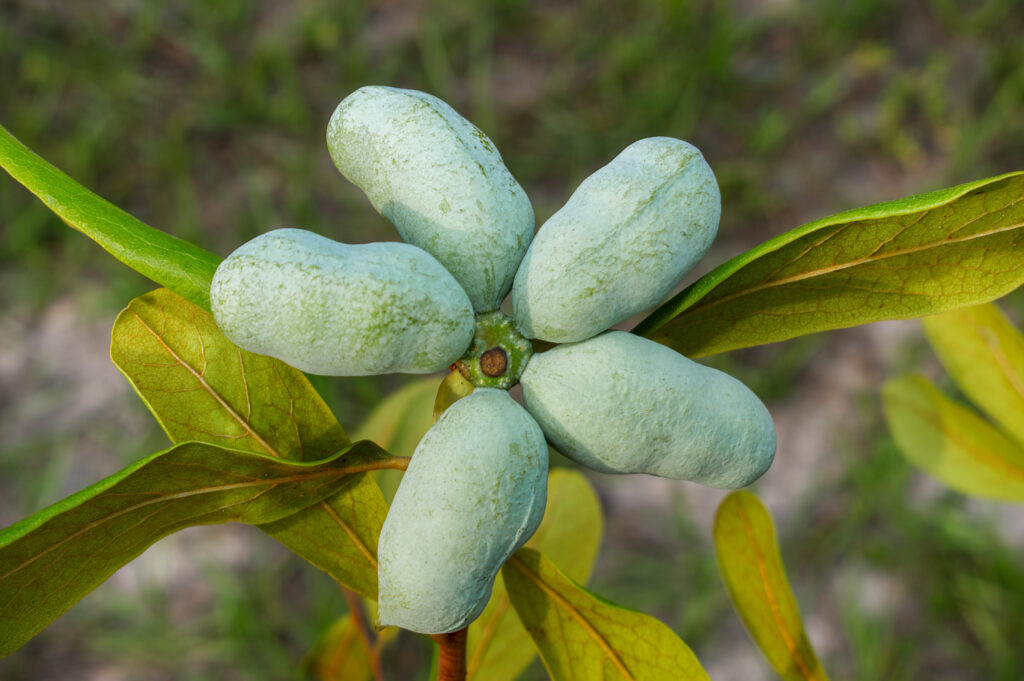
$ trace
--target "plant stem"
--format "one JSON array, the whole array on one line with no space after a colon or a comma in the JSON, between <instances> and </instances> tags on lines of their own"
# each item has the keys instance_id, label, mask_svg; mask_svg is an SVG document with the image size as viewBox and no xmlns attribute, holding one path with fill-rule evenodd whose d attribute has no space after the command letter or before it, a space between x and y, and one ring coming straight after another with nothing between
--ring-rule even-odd
<instances>
[{"instance_id":1,"label":"plant stem","mask_svg":"<svg viewBox=\"0 0 1024 681\"><path fill-rule=\"evenodd\" d=\"M440 648L438 667L437 681L466 681L466 648L468 627L458 631L446 634L433 635L432 637L438 644Z\"/></svg>"},{"instance_id":2,"label":"plant stem","mask_svg":"<svg viewBox=\"0 0 1024 681\"><path fill-rule=\"evenodd\" d=\"M379 648L376 644L375 638L371 632L362 603L355 592L341 585L342 591L346 599L353 622L363 641L366 650L367 658L374 681L385 681L379 655Z\"/></svg>"}]
</instances>

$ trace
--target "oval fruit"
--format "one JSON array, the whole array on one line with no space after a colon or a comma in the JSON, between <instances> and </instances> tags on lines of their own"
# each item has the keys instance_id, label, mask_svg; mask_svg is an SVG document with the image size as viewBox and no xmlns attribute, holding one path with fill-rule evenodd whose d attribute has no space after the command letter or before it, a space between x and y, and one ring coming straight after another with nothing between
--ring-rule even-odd
<instances>
[{"instance_id":1,"label":"oval fruit","mask_svg":"<svg viewBox=\"0 0 1024 681\"><path fill-rule=\"evenodd\" d=\"M379 601L379 625L393 625L427 634L449 633L469 625L486 606L495 578L504 561L530 538L539 524L545 508L548 455L543 433L531 416L502 389L480 388L450 406L418 444L383 526L378 547Z\"/></svg>"},{"instance_id":2,"label":"oval fruit","mask_svg":"<svg viewBox=\"0 0 1024 681\"><path fill-rule=\"evenodd\" d=\"M581 341L649 308L665 298L686 274L706 253L717 232L721 208L720 193L712 171L697 148L679 139L656 137L633 142L612 161L583 181L565 205L539 229L515 278L513 289L514 317L519 328L525 336L560 343Z\"/></svg>"},{"instance_id":3,"label":"oval fruit","mask_svg":"<svg viewBox=\"0 0 1024 681\"><path fill-rule=\"evenodd\" d=\"M395 225L404 240L429 252L451 272L467 292L477 312L495 310L508 291L517 268L533 236L534 216L528 197L504 165L500 155L488 137L439 98L418 91L376 86L363 87L342 100L329 121L327 136L329 151L340 173L365 192L375 208Z\"/></svg>"},{"instance_id":4,"label":"oval fruit","mask_svg":"<svg viewBox=\"0 0 1024 681\"><path fill-rule=\"evenodd\" d=\"M753 392L733 377L692 361L660 344L625 332L612 331L579 343L561 346L533 356L520 380L527 410L538 421L551 444L563 454L588 467L605 473L646 473L669 478L691 480L714 488L738 488L752 483L770 467L776 448L776 434L769 412Z\"/></svg>"},{"instance_id":5,"label":"oval fruit","mask_svg":"<svg viewBox=\"0 0 1024 681\"><path fill-rule=\"evenodd\" d=\"M218 326L236 344L249 351L274 357L312 374L347 376L392 373L428 373L443 369L463 354L473 338L474 318L469 299L453 277L435 259L417 247L401 243L343 244L302 229L278 229L259 236L239 248L220 264L211 283L211 307Z\"/></svg>"}]
</instances>

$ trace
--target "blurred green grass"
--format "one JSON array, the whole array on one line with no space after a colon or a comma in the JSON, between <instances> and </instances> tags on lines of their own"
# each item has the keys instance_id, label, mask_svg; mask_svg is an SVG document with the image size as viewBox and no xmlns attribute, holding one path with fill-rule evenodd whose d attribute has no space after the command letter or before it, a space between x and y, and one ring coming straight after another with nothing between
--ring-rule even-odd
<instances>
[{"instance_id":1,"label":"blurred green grass","mask_svg":"<svg viewBox=\"0 0 1024 681\"><path fill-rule=\"evenodd\" d=\"M298 226L353 243L398 236L333 169L323 141L326 120L342 96L367 83L425 89L447 100L490 135L534 202L539 222L556 210L580 180L638 137L664 134L688 139L701 147L717 174L725 199L721 235L703 269L798 223L850 207L1012 170L1024 157L1024 16L1015 0L833 0L817 3L736 1L560 2L276 2L271 1L70 3L18 0L0 5L0 122L45 158L142 220L225 255L251 237L278 226ZM915 477L882 431L872 395L862 395L863 438L842 444L842 475L817 489L800 490L801 508L782 526L783 552L805 613L816 602L835 614L842 639L825 659L838 678L1024 678L1024 660L1013 644L1024 638L1024 567L982 512L956 494L915 499ZM0 675L8 679L43 679L46 659L61 651L67 665L111 658L128 678L292 678L299 654L342 603L325 578L271 547L254 541L254 566L241 571L205 564L198 580L209 588L206 614L169 615L160 592L130 599L107 587L24 650L0 662ZM109 326L113 311L152 286L63 225L15 182L0 181L0 306L31 319L62 299L87 300L88 318ZM596 590L632 606L654 610L684 636L702 658L723 655L722 640L746 644L719 584L706 532L681 508L670 518L652 521L652 532L668 538L598 572ZM5 504L24 514L64 494L81 443L66 431L18 433L4 420L0 473ZM714 363L741 377L770 402L785 400L808 375L810 358L825 342L819 337L717 357ZM346 427L353 430L374 402L403 382L388 379L315 380ZM127 461L162 445L152 424L133 426L137 442L93 426L88 436L114 460ZM879 616L858 601L860 575L888 574L904 591L897 610ZM13 416L34 398L39 411L61 410L62 390L26 397L0 385L0 404ZM912 343L899 361L905 368L927 360L927 353ZM17 331L3 336L6 353L17 360ZM612 535L606 557L625 545ZM835 586L838 573L856 586Z\"/></svg>"}]
</instances>

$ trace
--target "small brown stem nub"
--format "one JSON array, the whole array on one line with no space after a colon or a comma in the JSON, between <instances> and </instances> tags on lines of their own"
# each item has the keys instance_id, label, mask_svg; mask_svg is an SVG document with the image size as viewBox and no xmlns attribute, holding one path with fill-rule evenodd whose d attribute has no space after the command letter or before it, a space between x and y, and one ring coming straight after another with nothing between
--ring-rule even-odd
<instances>
[{"instance_id":1,"label":"small brown stem nub","mask_svg":"<svg viewBox=\"0 0 1024 681\"><path fill-rule=\"evenodd\" d=\"M341 585L342 591L346 599L353 622L364 644L372 676L375 681L385 681L379 655L379 648L378 643L371 631L361 601L355 592Z\"/></svg>"},{"instance_id":2,"label":"small brown stem nub","mask_svg":"<svg viewBox=\"0 0 1024 681\"><path fill-rule=\"evenodd\" d=\"M467 628L452 633L432 635L433 639L437 642L440 648L438 667L437 681L466 681L466 658Z\"/></svg>"}]
</instances>

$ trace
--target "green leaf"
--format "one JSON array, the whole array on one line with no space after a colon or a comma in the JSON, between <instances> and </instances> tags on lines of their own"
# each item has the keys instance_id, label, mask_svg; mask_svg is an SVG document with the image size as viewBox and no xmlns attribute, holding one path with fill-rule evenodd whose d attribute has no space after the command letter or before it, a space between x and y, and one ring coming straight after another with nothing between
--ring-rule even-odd
<instances>
[{"instance_id":1,"label":"green leaf","mask_svg":"<svg viewBox=\"0 0 1024 681\"><path fill-rule=\"evenodd\" d=\"M810 333L846 327L887 319L916 317L994 300L1024 283L1024 172L1016 172L918 196L856 209L809 223L766 242L716 268L656 310L632 331L694 358L739 348L779 341Z\"/></svg>"},{"instance_id":2,"label":"green leaf","mask_svg":"<svg viewBox=\"0 0 1024 681\"><path fill-rule=\"evenodd\" d=\"M1024 502L1024 448L967 409L946 397L923 377L912 375L889 380L883 388L883 404L887 419L899 449L908 460L953 488L967 494L998 500Z\"/></svg>"},{"instance_id":3,"label":"green leaf","mask_svg":"<svg viewBox=\"0 0 1024 681\"><path fill-rule=\"evenodd\" d=\"M163 288L135 299L117 318L112 335L111 356L174 443L193 440L289 459L317 460L348 445L348 439L338 422L303 373L274 358L253 354L237 347L219 330L210 314L168 290ZM388 506L373 477L365 476L338 494L280 521L261 528L290 549L343 584L365 596L376 598L376 544Z\"/></svg>"},{"instance_id":4,"label":"green leaf","mask_svg":"<svg viewBox=\"0 0 1024 681\"><path fill-rule=\"evenodd\" d=\"M1024 446L1024 338L993 303L961 309L922 319L922 323L929 341L945 367L963 392L972 402L983 410L1020 444Z\"/></svg>"},{"instance_id":5,"label":"green leaf","mask_svg":"<svg viewBox=\"0 0 1024 681\"><path fill-rule=\"evenodd\" d=\"M663 623L645 614L616 605L593 594L568 577L542 555L530 549L520 549L503 567L502 572L513 606L532 637L552 680L594 681L601 680L649 681L709 679L690 649Z\"/></svg>"},{"instance_id":6,"label":"green leaf","mask_svg":"<svg viewBox=\"0 0 1024 681\"><path fill-rule=\"evenodd\" d=\"M828 678L817 658L804 629L797 604L788 583L778 547L775 528L770 515L755 495L745 491L735 491L722 500L716 515L713 532L719 566L733 605L742 618L749 633L777 673L787 681L823 681Z\"/></svg>"},{"instance_id":7,"label":"green leaf","mask_svg":"<svg viewBox=\"0 0 1024 681\"><path fill-rule=\"evenodd\" d=\"M544 554L570 578L581 584L586 584L596 558L602 534L603 519L597 495L584 475L574 469L556 468L549 473L546 509L541 525L526 546ZM490 601L481 615L469 628L467 647L467 678L471 681L514 681L534 657L535 651L529 635L511 609L503 578L496 580Z\"/></svg>"},{"instance_id":8,"label":"green leaf","mask_svg":"<svg viewBox=\"0 0 1024 681\"><path fill-rule=\"evenodd\" d=\"M85 595L159 539L185 527L234 521L252 524L274 522L334 494L358 481L361 473L396 464L394 460L372 443L363 441L320 461L288 462L259 454L227 449L203 443L185 443L150 456L0 532L0 657L18 648Z\"/></svg>"},{"instance_id":9,"label":"green leaf","mask_svg":"<svg viewBox=\"0 0 1024 681\"><path fill-rule=\"evenodd\" d=\"M377 404L355 434L357 440L367 439L373 441L396 456L411 456L420 440L433 423L433 412L435 400L441 381L435 376L412 382ZM375 477L386 499L389 503L398 489L403 473L396 470L379 471Z\"/></svg>"},{"instance_id":10,"label":"green leaf","mask_svg":"<svg viewBox=\"0 0 1024 681\"><path fill-rule=\"evenodd\" d=\"M164 288L134 299L116 319L112 333L111 356L173 442L198 441L290 459L320 459L349 443L344 430L303 373L276 359L243 350L232 343L218 328L211 314Z\"/></svg>"},{"instance_id":11,"label":"green leaf","mask_svg":"<svg viewBox=\"0 0 1024 681\"><path fill-rule=\"evenodd\" d=\"M220 261L219 257L195 245L149 226L90 191L27 148L0 125L0 164L10 175L33 193L68 225L92 239L120 261L156 282L173 290L185 298L208 310L210 282Z\"/></svg>"}]
</instances>

